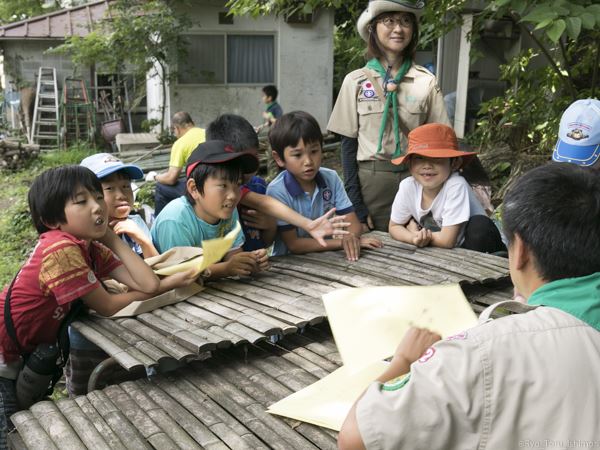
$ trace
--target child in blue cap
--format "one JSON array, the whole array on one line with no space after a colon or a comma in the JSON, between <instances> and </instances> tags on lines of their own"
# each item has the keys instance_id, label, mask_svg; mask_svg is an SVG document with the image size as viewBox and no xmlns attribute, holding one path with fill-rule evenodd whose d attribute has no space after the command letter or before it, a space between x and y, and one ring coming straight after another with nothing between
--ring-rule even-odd
<instances>
[{"instance_id":1,"label":"child in blue cap","mask_svg":"<svg viewBox=\"0 0 600 450\"><path fill-rule=\"evenodd\" d=\"M98 153L83 159L81 165L93 171L100 180L103 190L104 198L107 204L109 219L109 226L141 257L146 258L158 255L158 251L153 244L149 229L141 216L132 213L134 198L132 186L132 180L144 178L143 171L138 166L124 163L113 155L108 153Z\"/></svg>"},{"instance_id":2,"label":"child in blue cap","mask_svg":"<svg viewBox=\"0 0 600 450\"><path fill-rule=\"evenodd\" d=\"M561 117L558 140L552 156L553 161L560 162L569 162L583 167L600 168L600 100L589 98L575 101L567 108Z\"/></svg>"}]
</instances>

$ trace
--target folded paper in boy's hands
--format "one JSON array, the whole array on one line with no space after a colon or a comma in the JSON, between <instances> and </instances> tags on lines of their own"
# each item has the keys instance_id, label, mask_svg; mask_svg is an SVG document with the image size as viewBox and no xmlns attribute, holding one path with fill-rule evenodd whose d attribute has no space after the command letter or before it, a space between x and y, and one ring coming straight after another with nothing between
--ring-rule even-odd
<instances>
[{"instance_id":1,"label":"folded paper in boy's hands","mask_svg":"<svg viewBox=\"0 0 600 450\"><path fill-rule=\"evenodd\" d=\"M167 267L163 266L154 272L159 275L168 275L192 269L197 269L199 273L203 271L210 266L222 260L225 255L229 252L237 236L241 230L241 226L238 222L235 228L228 233L222 238L208 240L202 241L202 246L197 255L193 255L193 252L187 250L180 256L188 255L188 258L182 260L177 264ZM158 258L163 255L160 255L153 258ZM183 247L187 249L190 247Z\"/></svg>"}]
</instances>

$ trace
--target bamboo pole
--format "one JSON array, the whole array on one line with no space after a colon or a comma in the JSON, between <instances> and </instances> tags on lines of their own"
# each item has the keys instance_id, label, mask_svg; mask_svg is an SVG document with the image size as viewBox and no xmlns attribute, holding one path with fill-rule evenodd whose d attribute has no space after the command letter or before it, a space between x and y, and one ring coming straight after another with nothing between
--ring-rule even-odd
<instances>
[{"instance_id":1,"label":"bamboo pole","mask_svg":"<svg viewBox=\"0 0 600 450\"><path fill-rule=\"evenodd\" d=\"M105 441L103 437L98 431L90 419L85 414L74 400L68 399L61 399L56 402L56 405L67 421L75 431L86 448L93 448L99 450L112 450L111 446Z\"/></svg>"},{"instance_id":2,"label":"bamboo pole","mask_svg":"<svg viewBox=\"0 0 600 450\"><path fill-rule=\"evenodd\" d=\"M32 449L59 450L45 430L29 410L23 410L25 411L20 411L11 416L11 420L15 426L23 441L27 447Z\"/></svg>"},{"instance_id":3,"label":"bamboo pole","mask_svg":"<svg viewBox=\"0 0 600 450\"><path fill-rule=\"evenodd\" d=\"M74 400L78 405L86 416L91 422L101 436L112 450L125 450L125 447L119 438L92 405L86 396L80 396L74 399Z\"/></svg>"},{"instance_id":4,"label":"bamboo pole","mask_svg":"<svg viewBox=\"0 0 600 450\"><path fill-rule=\"evenodd\" d=\"M68 450L85 450L86 447L64 416L60 412L52 401L44 401L34 404L30 409L31 412L58 448Z\"/></svg>"}]
</instances>

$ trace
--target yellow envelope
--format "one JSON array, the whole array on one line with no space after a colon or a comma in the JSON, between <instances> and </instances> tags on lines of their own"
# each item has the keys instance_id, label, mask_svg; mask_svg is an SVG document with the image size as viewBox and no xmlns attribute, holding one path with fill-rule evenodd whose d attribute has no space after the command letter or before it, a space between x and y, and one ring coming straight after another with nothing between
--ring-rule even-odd
<instances>
[{"instance_id":1,"label":"yellow envelope","mask_svg":"<svg viewBox=\"0 0 600 450\"><path fill-rule=\"evenodd\" d=\"M356 400L369 385L374 380L385 371L388 363L383 361L377 361L359 369L354 369L347 366L343 366L322 379L274 404L267 409L269 413L283 416L339 431L345 418Z\"/></svg>"},{"instance_id":2,"label":"yellow envelope","mask_svg":"<svg viewBox=\"0 0 600 450\"><path fill-rule=\"evenodd\" d=\"M357 369L392 356L407 330L412 326L426 328L438 333L444 338L477 325L477 318L458 284L448 285L357 288L338 289L322 296L335 341L345 366Z\"/></svg>"},{"instance_id":3,"label":"yellow envelope","mask_svg":"<svg viewBox=\"0 0 600 450\"><path fill-rule=\"evenodd\" d=\"M211 265L220 261L227 253L231 248L241 230L241 226L238 220L235 228L228 233L222 238L207 240L202 241L202 246L203 254L197 257L176 265L156 270L155 273L159 275L170 275L192 269L196 269L201 272Z\"/></svg>"}]
</instances>

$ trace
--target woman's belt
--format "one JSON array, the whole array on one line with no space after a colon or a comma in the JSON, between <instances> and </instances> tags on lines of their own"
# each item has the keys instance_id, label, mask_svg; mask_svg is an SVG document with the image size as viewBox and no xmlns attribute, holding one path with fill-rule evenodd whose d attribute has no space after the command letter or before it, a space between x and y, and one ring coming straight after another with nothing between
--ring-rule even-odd
<instances>
[{"instance_id":1,"label":"woman's belt","mask_svg":"<svg viewBox=\"0 0 600 450\"><path fill-rule=\"evenodd\" d=\"M403 172L409 169L406 164L396 165L392 164L390 160L367 160L365 161L358 161L359 169L363 169L375 171L386 172Z\"/></svg>"}]
</instances>

